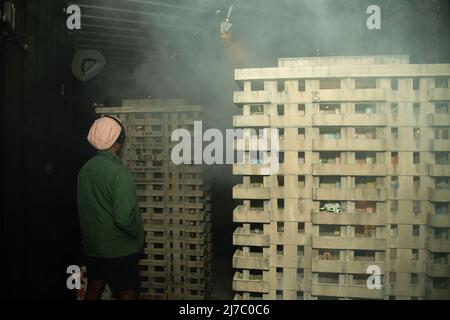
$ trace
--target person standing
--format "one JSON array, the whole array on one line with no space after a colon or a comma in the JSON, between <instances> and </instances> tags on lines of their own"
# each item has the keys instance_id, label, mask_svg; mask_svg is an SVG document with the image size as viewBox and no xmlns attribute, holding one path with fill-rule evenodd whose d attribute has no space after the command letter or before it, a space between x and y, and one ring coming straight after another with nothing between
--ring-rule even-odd
<instances>
[{"instance_id":1,"label":"person standing","mask_svg":"<svg viewBox=\"0 0 450 320\"><path fill-rule=\"evenodd\" d=\"M77 197L78 211L81 233L81 250L88 275L88 284L86 292L86 300L99 300L108 282L116 297L121 300L133 300L138 298L140 287L140 279L138 262L144 246L144 232L138 205L138 201L131 172L125 166L119 157L126 140L126 134L124 124L117 118L108 116L97 119L91 127L87 138L90 144L98 150L96 155L88 161L80 170L77 181Z\"/></svg>"}]
</instances>

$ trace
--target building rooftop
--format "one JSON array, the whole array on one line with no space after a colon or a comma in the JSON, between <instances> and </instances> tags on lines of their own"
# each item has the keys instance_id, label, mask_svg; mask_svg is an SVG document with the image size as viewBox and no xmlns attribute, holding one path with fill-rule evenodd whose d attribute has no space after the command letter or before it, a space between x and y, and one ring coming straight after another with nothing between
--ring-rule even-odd
<instances>
[{"instance_id":1,"label":"building rooftop","mask_svg":"<svg viewBox=\"0 0 450 320\"><path fill-rule=\"evenodd\" d=\"M282 58L278 59L278 67L301 67L310 66L333 65L352 65L356 64L361 65L386 64L409 64L409 55L381 55L377 56L373 55L369 55L365 56L339 56L317 57L306 57L286 58Z\"/></svg>"},{"instance_id":2,"label":"building rooftop","mask_svg":"<svg viewBox=\"0 0 450 320\"><path fill-rule=\"evenodd\" d=\"M122 106L118 107L104 107L96 108L96 113L127 113L132 112L136 113L143 112L173 112L202 111L202 106L198 105L192 105L181 99L136 99L134 100L128 99L122 101Z\"/></svg>"}]
</instances>

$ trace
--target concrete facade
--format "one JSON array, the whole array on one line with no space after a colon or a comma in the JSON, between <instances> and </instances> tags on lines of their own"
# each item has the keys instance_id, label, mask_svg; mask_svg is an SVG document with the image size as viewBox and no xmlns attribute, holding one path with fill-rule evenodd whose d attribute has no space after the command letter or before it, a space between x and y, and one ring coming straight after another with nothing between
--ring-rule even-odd
<instances>
[{"instance_id":1,"label":"concrete facade","mask_svg":"<svg viewBox=\"0 0 450 320\"><path fill-rule=\"evenodd\" d=\"M211 290L211 223L210 192L203 182L202 168L198 165L174 165L171 160L171 148L178 142L171 142L172 131L178 128L188 129L193 136L194 121L201 120L202 106L188 105L183 100L124 100L120 108L97 108L97 114L114 115L124 121L127 129L127 142L124 149L122 159L134 175L137 193L145 231L145 252L146 258L140 261L141 275L141 297L145 299L184 299L195 300L208 298Z\"/></svg>"},{"instance_id":2,"label":"concrete facade","mask_svg":"<svg viewBox=\"0 0 450 320\"><path fill-rule=\"evenodd\" d=\"M234 118L235 128L278 128L280 137L280 169L277 175L262 176L258 164L234 164L233 173L242 176L242 184L233 188L233 197L243 202L233 211L233 219L237 226L232 239L236 249L233 259L235 299L450 299L450 142L449 138L450 118L450 64L412 65L407 56L363 56L359 57L328 57L281 59L277 68L241 69L235 70L235 79L243 90L234 93L234 103L242 109L242 114ZM382 289L368 290L366 269L372 264L381 268ZM324 212L319 209L328 203L340 203L343 213Z\"/></svg>"}]
</instances>

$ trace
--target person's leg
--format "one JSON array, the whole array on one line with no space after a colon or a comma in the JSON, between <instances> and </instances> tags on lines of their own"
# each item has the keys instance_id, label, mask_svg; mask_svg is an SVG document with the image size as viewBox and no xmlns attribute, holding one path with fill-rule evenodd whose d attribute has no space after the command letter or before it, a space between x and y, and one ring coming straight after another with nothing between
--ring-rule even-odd
<instances>
[{"instance_id":1,"label":"person's leg","mask_svg":"<svg viewBox=\"0 0 450 320\"><path fill-rule=\"evenodd\" d=\"M138 255L132 255L128 256L114 259L109 266L108 271L108 283L110 283L116 295L119 300L137 300L139 297L140 284L139 257Z\"/></svg>"},{"instance_id":2,"label":"person's leg","mask_svg":"<svg viewBox=\"0 0 450 320\"><path fill-rule=\"evenodd\" d=\"M119 292L119 299L122 300L137 300L138 298L138 293L135 291L130 290L127 290Z\"/></svg>"},{"instance_id":3,"label":"person's leg","mask_svg":"<svg viewBox=\"0 0 450 320\"><path fill-rule=\"evenodd\" d=\"M101 296L104 291L106 284L107 283L103 280L89 280L88 283L86 293L85 300L100 300Z\"/></svg>"},{"instance_id":4,"label":"person's leg","mask_svg":"<svg viewBox=\"0 0 450 320\"><path fill-rule=\"evenodd\" d=\"M100 300L103 292L104 292L106 284L106 276L103 271L105 262L105 259L93 257L85 256L85 261L87 274L87 278L88 282L86 291L85 300Z\"/></svg>"}]
</instances>

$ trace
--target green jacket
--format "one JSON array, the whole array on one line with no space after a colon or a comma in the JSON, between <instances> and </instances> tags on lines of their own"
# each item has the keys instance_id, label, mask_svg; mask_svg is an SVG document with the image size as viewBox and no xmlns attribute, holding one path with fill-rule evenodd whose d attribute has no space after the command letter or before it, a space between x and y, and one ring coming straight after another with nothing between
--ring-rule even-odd
<instances>
[{"instance_id":1,"label":"green jacket","mask_svg":"<svg viewBox=\"0 0 450 320\"><path fill-rule=\"evenodd\" d=\"M82 168L78 175L77 196L79 220L81 229L82 251L85 255L94 257L109 258L121 257L143 252L144 233L133 178L130 172L124 165L118 156L106 151L99 151L97 155L88 161Z\"/></svg>"}]
</instances>

